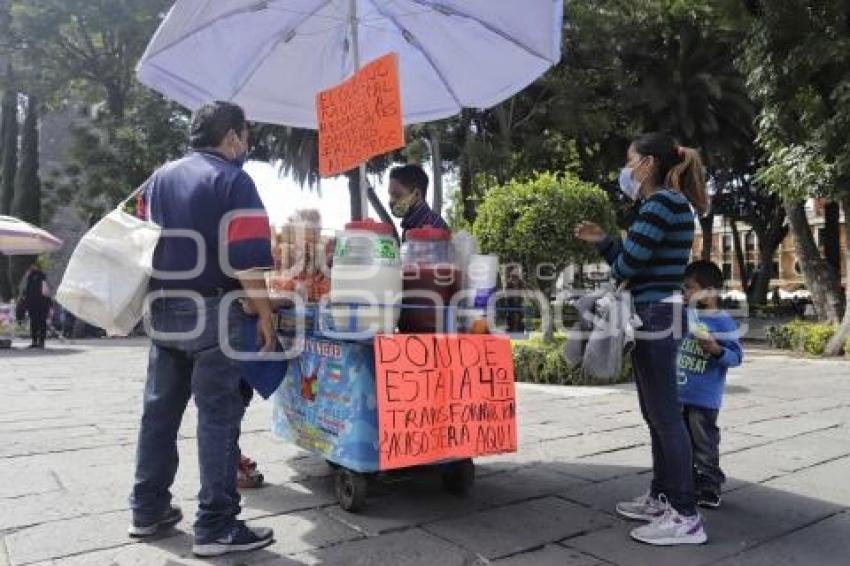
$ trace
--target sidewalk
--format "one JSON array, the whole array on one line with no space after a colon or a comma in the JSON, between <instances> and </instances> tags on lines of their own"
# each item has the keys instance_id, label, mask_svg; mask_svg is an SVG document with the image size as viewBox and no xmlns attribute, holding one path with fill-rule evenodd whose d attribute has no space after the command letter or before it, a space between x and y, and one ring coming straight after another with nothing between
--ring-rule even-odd
<instances>
[{"instance_id":1,"label":"sidewalk","mask_svg":"<svg viewBox=\"0 0 850 566\"><path fill-rule=\"evenodd\" d=\"M368 508L360 515L347 514L336 505L328 467L321 461L277 440L269 433L270 405L259 400L250 407L243 440L243 450L259 462L271 486L246 495L243 515L252 522L276 528L277 542L266 550L227 559L200 561L191 558L191 523L197 479L193 408L185 418L181 439L181 465L174 491L188 517L172 533L145 545L126 538L127 507L146 356L145 341L97 341L51 347L47 352L0 352L0 376L4 405L0 418L0 566L34 564L133 564L142 566L187 564L472 565L677 565L718 564L726 566L846 565L850 550L850 365L842 362L813 361L753 353L742 368L733 371L723 415L723 463L729 478L722 510L705 513L710 542L702 547L658 549L629 541L628 530L635 525L619 519L612 513L615 501L636 496L647 488L649 459L648 434L641 421L634 392L630 387L578 388L520 385L519 390L520 453L478 461L478 480L471 496L462 500L442 493L438 478L421 476L406 482L378 486Z\"/></svg>"}]
</instances>

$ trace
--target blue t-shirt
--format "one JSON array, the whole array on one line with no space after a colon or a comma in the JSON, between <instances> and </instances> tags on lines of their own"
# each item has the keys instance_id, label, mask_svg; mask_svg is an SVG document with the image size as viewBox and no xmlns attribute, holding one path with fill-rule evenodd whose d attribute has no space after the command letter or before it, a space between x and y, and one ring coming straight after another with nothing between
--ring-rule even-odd
<instances>
[{"instance_id":1,"label":"blue t-shirt","mask_svg":"<svg viewBox=\"0 0 850 566\"><path fill-rule=\"evenodd\" d=\"M215 294L240 288L235 272L259 268L265 269L273 265L268 217L253 181L240 167L212 151L194 151L181 159L168 163L155 172L145 184L140 201L141 208L164 230L155 251L153 264L155 269L169 275L151 278L150 290L190 290L205 294ZM196 235L195 239L175 233L169 235L168 230L188 231ZM186 273L198 266L201 270L195 274ZM202 257L198 256L199 247L203 249ZM182 272L188 275L174 278Z\"/></svg>"},{"instance_id":2,"label":"blue t-shirt","mask_svg":"<svg viewBox=\"0 0 850 566\"><path fill-rule=\"evenodd\" d=\"M728 368L742 364L743 354L738 338L737 324L728 313L721 311L712 314L690 310L689 315L689 331L681 345L677 361L677 372L680 401L684 404L697 406L715 410L720 408ZM702 350L695 336L700 330L709 332L723 349L721 356L714 356Z\"/></svg>"}]
</instances>

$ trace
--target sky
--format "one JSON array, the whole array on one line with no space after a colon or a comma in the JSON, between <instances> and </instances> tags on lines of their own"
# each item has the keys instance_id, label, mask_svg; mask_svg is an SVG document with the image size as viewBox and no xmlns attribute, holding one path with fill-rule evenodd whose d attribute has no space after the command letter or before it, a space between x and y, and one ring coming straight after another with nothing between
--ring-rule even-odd
<instances>
[{"instance_id":1,"label":"sky","mask_svg":"<svg viewBox=\"0 0 850 566\"><path fill-rule=\"evenodd\" d=\"M315 208L321 211L324 230L341 230L350 218L350 209L347 178L343 176L321 180L321 193L306 186L302 187L289 176L280 176L276 168L267 162L249 161L245 166L245 170L253 179L267 210L272 225L282 225L291 214L300 208ZM369 175L369 179L383 204L389 209L387 188L388 182L388 175L381 177ZM370 207L370 216L377 220L378 214ZM430 167L424 167L430 178L432 174ZM448 194L443 199L447 200Z\"/></svg>"}]
</instances>

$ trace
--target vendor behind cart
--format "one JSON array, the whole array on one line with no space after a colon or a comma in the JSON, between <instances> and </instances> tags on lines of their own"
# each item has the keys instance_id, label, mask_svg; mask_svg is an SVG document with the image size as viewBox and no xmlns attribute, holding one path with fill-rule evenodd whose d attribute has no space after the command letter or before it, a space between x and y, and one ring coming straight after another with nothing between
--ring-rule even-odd
<instances>
[{"instance_id":1,"label":"vendor behind cart","mask_svg":"<svg viewBox=\"0 0 850 566\"><path fill-rule=\"evenodd\" d=\"M390 207L392 214L401 219L401 226L403 230L402 239L404 241L409 230L429 226L442 229L449 230L448 225L438 212L433 211L426 201L429 179L422 167L412 164L396 167L391 170L389 187Z\"/></svg>"}]
</instances>

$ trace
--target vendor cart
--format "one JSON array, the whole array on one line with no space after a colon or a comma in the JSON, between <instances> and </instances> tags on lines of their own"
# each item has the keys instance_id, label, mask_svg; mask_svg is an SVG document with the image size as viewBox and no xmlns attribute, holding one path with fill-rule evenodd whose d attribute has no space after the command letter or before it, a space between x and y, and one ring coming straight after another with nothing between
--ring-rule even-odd
<instances>
[{"instance_id":1,"label":"vendor cart","mask_svg":"<svg viewBox=\"0 0 850 566\"><path fill-rule=\"evenodd\" d=\"M278 436L326 460L335 472L335 488L340 506L347 511L356 512L362 509L366 501L369 479L410 472L410 468L389 469L382 464L379 451L380 433L376 378L375 337L360 338L346 338L344 333L333 330L333 319L317 307L310 306L301 311L286 309L278 311L278 334L285 346L290 347L295 339L295 326L298 320L306 324L305 330L297 340L303 340L302 353L290 361L285 380L273 395L273 432ZM475 469L472 458L453 458L425 463L428 467L437 467L446 490L454 494L463 495L474 485ZM457 313L447 309L445 320L446 335L455 333ZM513 373L511 369L511 389L513 393Z\"/></svg>"}]
</instances>

